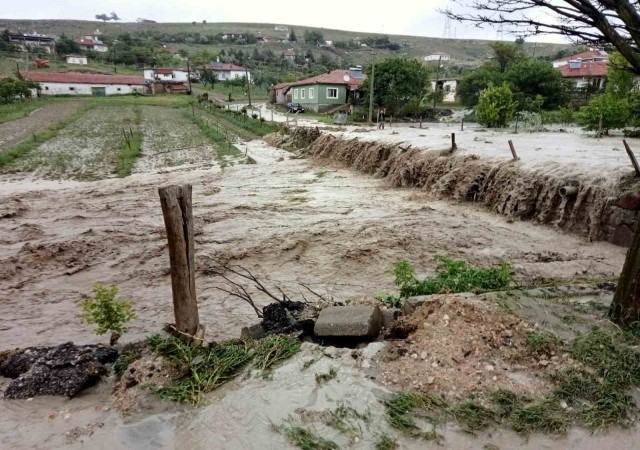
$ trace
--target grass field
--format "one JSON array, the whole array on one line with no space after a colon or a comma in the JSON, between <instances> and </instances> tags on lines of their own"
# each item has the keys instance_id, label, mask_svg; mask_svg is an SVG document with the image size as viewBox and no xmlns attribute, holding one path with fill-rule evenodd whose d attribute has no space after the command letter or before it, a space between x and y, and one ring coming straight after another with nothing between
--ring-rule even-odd
<instances>
[{"instance_id":1,"label":"grass field","mask_svg":"<svg viewBox=\"0 0 640 450\"><path fill-rule=\"evenodd\" d=\"M9 104L0 105L0 123L2 123L28 116L32 112L53 102L56 99L48 98L41 98L39 99L30 99L22 101L19 101Z\"/></svg>"}]
</instances>

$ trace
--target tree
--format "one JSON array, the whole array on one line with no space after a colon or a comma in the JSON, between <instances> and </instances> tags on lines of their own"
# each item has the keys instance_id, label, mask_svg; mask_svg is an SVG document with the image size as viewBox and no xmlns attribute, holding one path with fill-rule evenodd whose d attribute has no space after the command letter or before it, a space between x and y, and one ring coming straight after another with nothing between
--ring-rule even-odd
<instances>
[{"instance_id":1,"label":"tree","mask_svg":"<svg viewBox=\"0 0 640 450\"><path fill-rule=\"evenodd\" d=\"M111 12L110 15L110 19L116 21L116 22L121 20L119 16L114 12Z\"/></svg>"},{"instance_id":2,"label":"tree","mask_svg":"<svg viewBox=\"0 0 640 450\"><path fill-rule=\"evenodd\" d=\"M0 36L0 51L8 53L15 53L19 51L18 47L10 43L10 33L8 29L5 29Z\"/></svg>"},{"instance_id":3,"label":"tree","mask_svg":"<svg viewBox=\"0 0 640 450\"><path fill-rule=\"evenodd\" d=\"M537 97L543 98L542 110L555 110L565 105L570 101L573 88L573 83L569 80L563 78L558 70L554 69L551 63L528 58L513 64L505 74L505 78L514 92L515 99L518 103L518 110L535 110L530 107Z\"/></svg>"},{"instance_id":4,"label":"tree","mask_svg":"<svg viewBox=\"0 0 640 450\"><path fill-rule=\"evenodd\" d=\"M26 80L20 76L15 79L11 78L6 78L0 79L0 104L4 104L11 103L18 99L30 98L32 89L40 90L40 86L39 84Z\"/></svg>"},{"instance_id":5,"label":"tree","mask_svg":"<svg viewBox=\"0 0 640 450\"><path fill-rule=\"evenodd\" d=\"M523 46L525 44L525 40L524 37L521 36L517 38L516 37L515 44L519 46Z\"/></svg>"},{"instance_id":6,"label":"tree","mask_svg":"<svg viewBox=\"0 0 640 450\"><path fill-rule=\"evenodd\" d=\"M59 38L56 43L55 49L57 53L61 55L70 54L75 54L81 51L80 47L74 40L67 36L63 33Z\"/></svg>"},{"instance_id":7,"label":"tree","mask_svg":"<svg viewBox=\"0 0 640 450\"><path fill-rule=\"evenodd\" d=\"M626 98L620 98L610 93L605 93L594 98L585 106L581 108L577 115L577 123L589 131L596 131L601 129L604 134L608 134L610 130L615 129L624 128L627 124L630 115L629 104Z\"/></svg>"},{"instance_id":8,"label":"tree","mask_svg":"<svg viewBox=\"0 0 640 450\"><path fill-rule=\"evenodd\" d=\"M509 67L519 61L525 58L526 56L521 48L514 44L499 42L495 42L490 45L493 52L494 59L497 64L500 73L506 72Z\"/></svg>"},{"instance_id":9,"label":"tree","mask_svg":"<svg viewBox=\"0 0 640 450\"><path fill-rule=\"evenodd\" d=\"M480 27L487 25L494 25L509 33L518 34L525 32L530 35L551 34L566 36L587 45L598 46L607 43L615 47L629 63L633 72L640 75L640 6L637 1L627 0L459 0L460 11L454 11L451 7L441 11L451 19L473 23Z\"/></svg>"},{"instance_id":10,"label":"tree","mask_svg":"<svg viewBox=\"0 0 640 450\"><path fill-rule=\"evenodd\" d=\"M313 30L306 30L304 34L304 40L306 44L311 45L319 45L323 43L324 43L324 38L323 34L317 31Z\"/></svg>"},{"instance_id":11,"label":"tree","mask_svg":"<svg viewBox=\"0 0 640 450\"><path fill-rule=\"evenodd\" d=\"M505 81L502 86L491 86L484 92L480 96L479 102L476 111L476 119L481 125L492 128L501 128L507 126L512 119L515 112L516 106L511 90Z\"/></svg>"},{"instance_id":12,"label":"tree","mask_svg":"<svg viewBox=\"0 0 640 450\"><path fill-rule=\"evenodd\" d=\"M109 15L105 14L98 14L94 17L98 20L102 20L103 22L110 21L111 19L111 17Z\"/></svg>"},{"instance_id":13,"label":"tree","mask_svg":"<svg viewBox=\"0 0 640 450\"><path fill-rule=\"evenodd\" d=\"M199 77L204 86L206 86L208 83L210 86L212 90L218 81L217 76L214 71L206 67L202 67L199 71Z\"/></svg>"},{"instance_id":14,"label":"tree","mask_svg":"<svg viewBox=\"0 0 640 450\"><path fill-rule=\"evenodd\" d=\"M85 299L81 304L82 311L80 316L86 323L97 325L96 334L101 335L111 330L111 336L110 341L111 345L115 344L121 334L127 331L125 324L136 316L132 309L132 304L131 300L125 299L117 299L116 297L118 290L117 286L106 287L98 283L93 287L94 293L94 297Z\"/></svg>"},{"instance_id":15,"label":"tree","mask_svg":"<svg viewBox=\"0 0 640 450\"><path fill-rule=\"evenodd\" d=\"M504 76L496 71L495 68L489 65L485 65L473 71L469 72L463 76L457 88L456 93L464 106L470 108L475 107L478 103L480 94L492 84L499 85L504 81Z\"/></svg>"},{"instance_id":16,"label":"tree","mask_svg":"<svg viewBox=\"0 0 640 450\"><path fill-rule=\"evenodd\" d=\"M291 42L297 42L297 37L295 33L294 29L292 29L289 35L288 40Z\"/></svg>"},{"instance_id":17,"label":"tree","mask_svg":"<svg viewBox=\"0 0 640 450\"><path fill-rule=\"evenodd\" d=\"M609 68L607 76L606 92L610 93L619 97L627 97L635 88L635 77L628 63L620 53L614 52L609 59Z\"/></svg>"},{"instance_id":18,"label":"tree","mask_svg":"<svg viewBox=\"0 0 640 450\"><path fill-rule=\"evenodd\" d=\"M387 114L395 114L417 97L422 99L428 91L429 85L429 69L417 60L404 57L386 58L375 65L374 105L387 108ZM371 73L372 69L370 65L366 70L367 77L361 88L368 103L369 100Z\"/></svg>"}]
</instances>

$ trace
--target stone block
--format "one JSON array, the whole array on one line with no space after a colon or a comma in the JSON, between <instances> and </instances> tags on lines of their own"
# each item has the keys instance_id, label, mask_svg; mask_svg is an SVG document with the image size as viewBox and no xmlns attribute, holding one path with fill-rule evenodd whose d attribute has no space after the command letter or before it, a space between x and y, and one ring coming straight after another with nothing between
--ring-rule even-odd
<instances>
[{"instance_id":1,"label":"stone block","mask_svg":"<svg viewBox=\"0 0 640 450\"><path fill-rule=\"evenodd\" d=\"M357 338L366 338L375 339L379 335L382 325L382 315L378 306L334 306L323 309L320 313L314 328L314 334L319 337L336 338L346 337Z\"/></svg>"},{"instance_id":2,"label":"stone block","mask_svg":"<svg viewBox=\"0 0 640 450\"><path fill-rule=\"evenodd\" d=\"M248 339L252 339L256 340L264 338L266 336L266 332L261 323L250 326L242 328L241 333L240 339L246 340Z\"/></svg>"},{"instance_id":3,"label":"stone block","mask_svg":"<svg viewBox=\"0 0 640 450\"><path fill-rule=\"evenodd\" d=\"M392 324L402 315L402 311L398 308L390 308L381 310L382 318L382 328L389 329Z\"/></svg>"}]
</instances>

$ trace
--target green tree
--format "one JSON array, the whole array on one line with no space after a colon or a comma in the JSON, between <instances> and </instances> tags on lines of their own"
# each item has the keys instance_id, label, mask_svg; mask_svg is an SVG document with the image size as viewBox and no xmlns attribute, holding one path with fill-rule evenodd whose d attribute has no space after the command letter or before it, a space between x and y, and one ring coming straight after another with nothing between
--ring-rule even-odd
<instances>
[{"instance_id":1,"label":"green tree","mask_svg":"<svg viewBox=\"0 0 640 450\"><path fill-rule=\"evenodd\" d=\"M629 102L626 98L622 98L610 93L604 93L594 98L585 106L580 109L577 115L577 123L589 131L597 131L601 127L603 134L608 134L610 130L624 128L629 120L630 114Z\"/></svg>"},{"instance_id":2,"label":"green tree","mask_svg":"<svg viewBox=\"0 0 640 450\"><path fill-rule=\"evenodd\" d=\"M295 32L294 29L292 29L289 35L288 40L291 42L297 42L297 37Z\"/></svg>"},{"instance_id":3,"label":"green tree","mask_svg":"<svg viewBox=\"0 0 640 450\"><path fill-rule=\"evenodd\" d=\"M104 22L112 20L110 16L106 14L98 14L94 16L97 20L101 20Z\"/></svg>"},{"instance_id":4,"label":"green tree","mask_svg":"<svg viewBox=\"0 0 640 450\"><path fill-rule=\"evenodd\" d=\"M18 47L10 43L10 33L8 29L5 29L0 36L0 51L7 53L15 53L19 51Z\"/></svg>"},{"instance_id":5,"label":"green tree","mask_svg":"<svg viewBox=\"0 0 640 450\"><path fill-rule=\"evenodd\" d=\"M516 104L513 98L513 93L506 82L499 86L491 86L481 94L476 111L476 119L481 125L492 128L499 128L507 126L512 119L516 109Z\"/></svg>"},{"instance_id":6,"label":"green tree","mask_svg":"<svg viewBox=\"0 0 640 450\"><path fill-rule=\"evenodd\" d=\"M429 78L429 69L416 59L403 57L386 58L375 65L374 105L387 108L387 114L394 114L409 103L412 99L424 97L427 93L430 85ZM366 102L370 101L369 97L371 74L371 65L364 70L367 76L361 88L365 95Z\"/></svg>"},{"instance_id":7,"label":"green tree","mask_svg":"<svg viewBox=\"0 0 640 450\"><path fill-rule=\"evenodd\" d=\"M462 104L467 107L472 108L478 104L480 94L491 85L500 85L504 80L504 75L500 73L492 65L485 65L477 69L469 72L463 76L458 85L456 92Z\"/></svg>"},{"instance_id":8,"label":"green tree","mask_svg":"<svg viewBox=\"0 0 640 450\"><path fill-rule=\"evenodd\" d=\"M497 66L500 73L504 73L513 64L525 58L526 56L521 47L514 44L502 42L495 42L490 45L493 52L493 58Z\"/></svg>"},{"instance_id":9,"label":"green tree","mask_svg":"<svg viewBox=\"0 0 640 450\"><path fill-rule=\"evenodd\" d=\"M199 77L205 88L208 83L213 90L215 85L218 81L217 77L214 71L207 67L202 67L199 71Z\"/></svg>"},{"instance_id":10,"label":"green tree","mask_svg":"<svg viewBox=\"0 0 640 450\"><path fill-rule=\"evenodd\" d=\"M543 97L542 109L549 110L555 110L565 105L571 100L573 85L570 80L564 79L558 70L554 69L551 63L540 61L529 57L513 63L509 68L505 75L506 80L513 90L515 99L518 103L518 109L532 111L536 109L533 105L537 97Z\"/></svg>"},{"instance_id":11,"label":"green tree","mask_svg":"<svg viewBox=\"0 0 640 450\"><path fill-rule=\"evenodd\" d=\"M76 54L81 52L80 46L71 38L67 36L63 33L56 42L55 50L57 54L63 55L68 54Z\"/></svg>"},{"instance_id":12,"label":"green tree","mask_svg":"<svg viewBox=\"0 0 640 450\"><path fill-rule=\"evenodd\" d=\"M621 54L617 52L615 52L609 56L609 68L607 78L606 92L619 97L627 97L635 88L635 74L631 71L631 67Z\"/></svg>"},{"instance_id":13,"label":"green tree","mask_svg":"<svg viewBox=\"0 0 640 450\"><path fill-rule=\"evenodd\" d=\"M31 91L34 89L39 90L40 86L39 84L26 80L20 76L14 78L6 78L0 79L0 104L12 103L17 100L31 97Z\"/></svg>"},{"instance_id":14,"label":"green tree","mask_svg":"<svg viewBox=\"0 0 640 450\"><path fill-rule=\"evenodd\" d=\"M304 40L306 44L311 45L319 45L323 43L324 43L324 38L323 34L317 31L313 30L306 30L304 34Z\"/></svg>"}]
</instances>

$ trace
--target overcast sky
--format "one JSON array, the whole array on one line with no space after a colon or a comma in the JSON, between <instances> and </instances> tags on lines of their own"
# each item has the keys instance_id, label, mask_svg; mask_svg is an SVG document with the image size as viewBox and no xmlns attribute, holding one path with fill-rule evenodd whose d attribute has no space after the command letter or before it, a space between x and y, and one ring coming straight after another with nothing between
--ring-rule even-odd
<instances>
[{"instance_id":1,"label":"overcast sky","mask_svg":"<svg viewBox=\"0 0 640 450\"><path fill-rule=\"evenodd\" d=\"M152 19L161 22L187 22L206 20L210 22L244 22L277 23L392 34L404 34L437 37L444 37L445 19L436 9L446 7L450 0L325 0L310 2L303 0L171 0L164 2L156 0L85 0L31 0L24 2L1 0L5 5L0 11L0 18L25 19L74 19L93 20L95 14L115 11L123 21L134 21L138 18ZM488 27L482 30L452 21L450 37L464 38L497 39L499 35L496 30ZM530 40L558 41L558 38L538 37ZM510 40L514 37L505 34L504 39Z\"/></svg>"}]
</instances>

